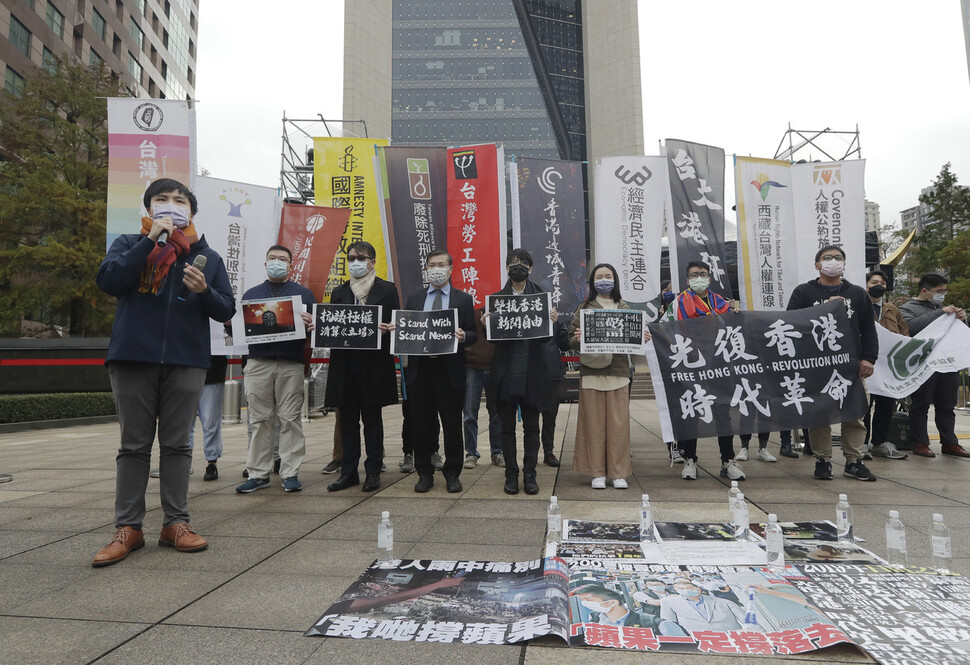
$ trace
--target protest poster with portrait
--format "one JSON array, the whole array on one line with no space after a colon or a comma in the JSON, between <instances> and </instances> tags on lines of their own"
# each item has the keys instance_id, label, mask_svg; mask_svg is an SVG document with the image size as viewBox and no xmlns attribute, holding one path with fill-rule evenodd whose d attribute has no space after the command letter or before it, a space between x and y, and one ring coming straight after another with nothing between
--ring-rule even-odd
<instances>
[{"instance_id":1,"label":"protest poster with portrait","mask_svg":"<svg viewBox=\"0 0 970 665\"><path fill-rule=\"evenodd\" d=\"M237 325L244 331L245 344L249 345L296 340L304 340L306 336L306 329L302 318L303 304L299 296L242 300L233 321L233 331L238 330Z\"/></svg>"},{"instance_id":2,"label":"protest poster with portrait","mask_svg":"<svg viewBox=\"0 0 970 665\"><path fill-rule=\"evenodd\" d=\"M458 309L448 309L432 311L402 310L392 310L392 317L395 327L391 332L390 351L392 355L423 355L428 356L453 354L457 352L458 344L456 333L458 326Z\"/></svg>"},{"instance_id":3,"label":"protest poster with portrait","mask_svg":"<svg viewBox=\"0 0 970 665\"><path fill-rule=\"evenodd\" d=\"M522 340L549 337L553 335L553 323L550 317L551 307L550 293L544 293L513 295L486 295L486 340L493 341Z\"/></svg>"},{"instance_id":4,"label":"protest poster with portrait","mask_svg":"<svg viewBox=\"0 0 970 665\"><path fill-rule=\"evenodd\" d=\"M581 327L580 352L600 354L608 353L644 355L645 312L641 310L627 310L585 308L581 310Z\"/></svg>"},{"instance_id":5,"label":"protest poster with portrait","mask_svg":"<svg viewBox=\"0 0 970 665\"><path fill-rule=\"evenodd\" d=\"M378 305L358 305L319 303L314 306L311 346L315 348L332 348L366 350L380 350L382 336L379 326L382 320L382 307Z\"/></svg>"}]
</instances>

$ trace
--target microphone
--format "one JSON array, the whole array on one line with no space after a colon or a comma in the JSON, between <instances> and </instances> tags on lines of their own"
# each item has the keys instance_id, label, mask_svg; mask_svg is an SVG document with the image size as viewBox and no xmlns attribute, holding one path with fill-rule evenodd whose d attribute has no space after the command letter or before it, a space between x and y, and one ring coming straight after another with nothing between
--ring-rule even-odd
<instances>
[{"instance_id":1,"label":"microphone","mask_svg":"<svg viewBox=\"0 0 970 665\"><path fill-rule=\"evenodd\" d=\"M169 235L167 231L162 231L159 235L156 242L157 246L161 247L165 247Z\"/></svg>"},{"instance_id":2,"label":"microphone","mask_svg":"<svg viewBox=\"0 0 970 665\"><path fill-rule=\"evenodd\" d=\"M193 267L201 271L203 270L207 262L207 257L200 254L195 257L192 264ZM177 299L181 301L186 301L190 292L187 286L183 283L181 291Z\"/></svg>"}]
</instances>

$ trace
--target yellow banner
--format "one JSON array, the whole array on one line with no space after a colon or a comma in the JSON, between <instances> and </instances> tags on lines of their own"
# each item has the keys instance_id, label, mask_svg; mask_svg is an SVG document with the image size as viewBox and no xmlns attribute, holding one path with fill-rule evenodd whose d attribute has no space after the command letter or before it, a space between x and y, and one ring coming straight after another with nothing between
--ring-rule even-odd
<instances>
[{"instance_id":1,"label":"yellow banner","mask_svg":"<svg viewBox=\"0 0 970 665\"><path fill-rule=\"evenodd\" d=\"M321 206L352 209L350 219L332 268L324 297L329 298L332 290L348 279L346 260L346 247L353 242L363 240L372 244L376 251L376 272L379 277L387 279L387 265L378 194L373 163L376 146L388 146L388 139L314 137L314 190L315 204Z\"/></svg>"}]
</instances>

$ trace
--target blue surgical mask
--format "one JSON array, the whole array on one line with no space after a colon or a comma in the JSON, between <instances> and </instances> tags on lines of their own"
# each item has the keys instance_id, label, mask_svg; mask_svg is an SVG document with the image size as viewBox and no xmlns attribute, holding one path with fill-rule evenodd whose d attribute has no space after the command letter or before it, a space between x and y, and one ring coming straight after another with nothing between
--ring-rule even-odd
<instances>
[{"instance_id":1,"label":"blue surgical mask","mask_svg":"<svg viewBox=\"0 0 970 665\"><path fill-rule=\"evenodd\" d=\"M675 298L675 294L671 291L667 291L662 294L663 301L668 304L672 302Z\"/></svg>"},{"instance_id":2,"label":"blue surgical mask","mask_svg":"<svg viewBox=\"0 0 970 665\"><path fill-rule=\"evenodd\" d=\"M692 597L700 595L700 591L696 589L678 589L677 592L679 595L687 597Z\"/></svg>"},{"instance_id":3,"label":"blue surgical mask","mask_svg":"<svg viewBox=\"0 0 970 665\"><path fill-rule=\"evenodd\" d=\"M351 276L357 279L364 277L369 271L367 265L368 261L363 260L348 261L348 270Z\"/></svg>"},{"instance_id":4,"label":"blue surgical mask","mask_svg":"<svg viewBox=\"0 0 970 665\"><path fill-rule=\"evenodd\" d=\"M596 280L594 283L594 287L597 293L601 295L607 295L611 294L614 288L614 280L610 279L605 279L603 280Z\"/></svg>"},{"instance_id":5,"label":"blue surgical mask","mask_svg":"<svg viewBox=\"0 0 970 665\"><path fill-rule=\"evenodd\" d=\"M271 259L266 262L266 270L269 277L273 279L285 278L289 271L289 267L286 262L278 259Z\"/></svg>"},{"instance_id":6,"label":"blue surgical mask","mask_svg":"<svg viewBox=\"0 0 970 665\"><path fill-rule=\"evenodd\" d=\"M152 211L153 219L156 220L163 218L172 218L175 228L183 228L188 226L189 222L189 211L185 208L176 204L166 203L158 203L152 205Z\"/></svg>"},{"instance_id":7,"label":"blue surgical mask","mask_svg":"<svg viewBox=\"0 0 970 665\"><path fill-rule=\"evenodd\" d=\"M938 305L942 305L946 297L947 293L933 293L933 302Z\"/></svg>"}]
</instances>

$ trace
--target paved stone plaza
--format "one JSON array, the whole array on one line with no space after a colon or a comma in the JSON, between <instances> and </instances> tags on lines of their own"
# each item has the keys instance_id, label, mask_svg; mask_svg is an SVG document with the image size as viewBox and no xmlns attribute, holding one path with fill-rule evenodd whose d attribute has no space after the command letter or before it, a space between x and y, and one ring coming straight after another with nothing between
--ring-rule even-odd
<instances>
[{"instance_id":1,"label":"paved stone plaza","mask_svg":"<svg viewBox=\"0 0 970 665\"><path fill-rule=\"evenodd\" d=\"M558 495L565 517L635 522L640 492L649 492L659 520L688 521L728 520L727 494L714 441L701 441L698 481L681 481L679 466L669 468L653 400L633 401L633 471L629 490L591 490L588 478L571 471L577 405L561 405L556 445L564 463L560 470L539 465L539 496L503 494L504 471L484 463L462 473L463 493L447 495L440 473L430 494L413 493L416 475L399 473L400 409L384 409L388 467L380 491L367 495L357 487L333 495L324 488L336 477L319 474L330 458L333 417L318 417L305 426L309 451L301 475L304 491L285 495L275 475L272 488L248 495L235 494L245 462L246 426L224 427L225 450L218 481L204 482L201 444L196 450L189 505L193 526L210 541L209 550L187 555L155 545L161 525L157 480L149 481L146 547L115 566L94 570L89 561L111 539L118 426L114 423L0 434L0 472L14 474L13 482L0 485L0 663L24 663L453 663L459 656L484 665L558 663L724 663L726 656L627 653L611 650L568 649L559 638L546 638L523 645L494 646L399 643L371 640L304 638L302 634L376 557L376 529L381 511L390 510L395 528L395 555L401 558L504 560L527 560L540 556L549 495ZM748 478L742 485L755 521L773 511L786 521L833 519L838 492L847 493L855 511L856 532L876 554L884 555L884 525L889 509L898 509L906 525L911 565L928 564L931 513L942 512L953 536L954 570L970 576L968 532L970 461L948 458L871 461L878 483L864 483L841 476L841 452L836 448L834 481L812 480L813 463L805 457L769 464L752 460L742 464ZM852 648L842 647L813 655L757 659L763 663L813 660L828 663L874 662ZM970 439L970 414L957 412L957 432ZM777 455L777 433L768 447Z\"/></svg>"}]
</instances>

